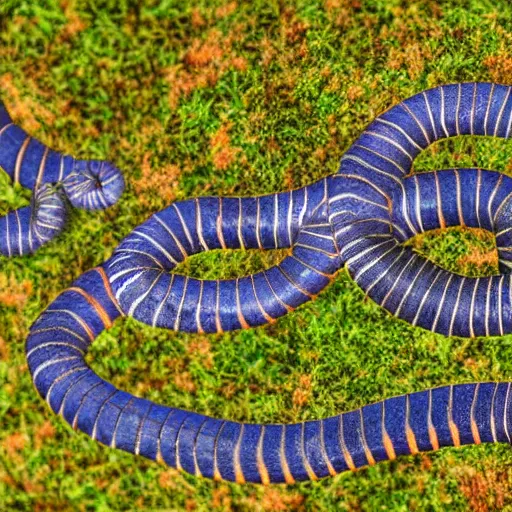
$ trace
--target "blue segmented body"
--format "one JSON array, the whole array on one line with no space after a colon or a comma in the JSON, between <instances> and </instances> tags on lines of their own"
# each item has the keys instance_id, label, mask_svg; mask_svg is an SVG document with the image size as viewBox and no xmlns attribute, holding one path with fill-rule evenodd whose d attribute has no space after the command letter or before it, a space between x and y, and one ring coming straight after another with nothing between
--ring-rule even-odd
<instances>
[{"instance_id":1,"label":"blue segmented body","mask_svg":"<svg viewBox=\"0 0 512 512\"><path fill-rule=\"evenodd\" d=\"M420 151L440 138L467 134L509 137L512 121L510 87L478 83L443 86L411 97L378 117L343 156L339 172L299 190L252 198L201 198L175 203L153 216L126 237L107 262L83 275L56 299L33 325L25 348L34 383L42 397L73 426L106 445L154 459L196 475L239 482L272 483L315 479L407 454L450 446L487 442L510 442L510 383L481 383L447 386L393 398L334 417L291 425L258 425L219 420L196 413L159 405L119 390L96 375L83 360L90 343L119 316L131 316L149 325L192 332L221 332L269 323L316 296L343 266L370 297L398 318L439 333L468 337L512 333L511 300L512 179L495 172L476 169L452 169L411 176L412 162ZM489 277L471 278L445 271L402 244L417 233L457 225L484 228L496 234L501 274ZM217 248L277 248L290 247L290 254L278 265L250 276L227 280L200 280L172 273L173 268L191 254Z\"/></svg>"},{"instance_id":2,"label":"blue segmented body","mask_svg":"<svg viewBox=\"0 0 512 512\"><path fill-rule=\"evenodd\" d=\"M124 189L124 180L121 172L109 162L76 160L72 157L54 151L30 136L18 126L13 123L4 105L0 102L0 166L9 176L14 184L18 184L35 192L30 206L16 210L0 218L0 253L6 256L21 256L33 252L60 232L64 226L67 215L64 196L76 207L91 210L107 208L116 202Z\"/></svg>"}]
</instances>

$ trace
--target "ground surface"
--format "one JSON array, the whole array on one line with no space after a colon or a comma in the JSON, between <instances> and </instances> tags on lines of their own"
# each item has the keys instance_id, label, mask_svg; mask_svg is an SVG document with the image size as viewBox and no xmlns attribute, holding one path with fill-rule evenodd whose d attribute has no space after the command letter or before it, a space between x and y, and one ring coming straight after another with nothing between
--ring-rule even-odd
<instances>
[{"instance_id":1,"label":"ground surface","mask_svg":"<svg viewBox=\"0 0 512 512\"><path fill-rule=\"evenodd\" d=\"M489 80L512 84L512 8L508 1L430 2L335 0L225 2L170 0L2 0L0 7L0 94L15 118L28 131L54 147L81 157L111 158L124 172L129 186L118 205L103 213L74 212L66 233L32 257L0 261L0 510L226 510L269 511L300 510L512 510L512 452L508 446L477 446L411 457L314 483L268 488L211 483L96 444L53 415L34 391L24 357L24 343L30 324L58 293L84 271L102 262L133 227L174 200L204 194L253 195L299 187L335 171L340 157L371 119L393 104L425 88L454 81ZM324 417L393 395L441 385L479 380L505 380L512 375L512 337L466 340L435 335L395 320L365 297L344 272L313 302L269 327L219 336L192 336L143 327L134 321L121 321L96 341L89 359L96 371L120 387L157 401L237 421L288 422ZM493 238L483 233L454 230L415 241L417 248L453 270L484 275L497 270ZM512 142L466 138L438 143L417 159L416 171L475 165L512 173ZM202 277L241 275L279 260L280 254L236 253L195 256L181 270ZM28 197L2 179L0 194L2 212L25 203Z\"/></svg>"}]
</instances>

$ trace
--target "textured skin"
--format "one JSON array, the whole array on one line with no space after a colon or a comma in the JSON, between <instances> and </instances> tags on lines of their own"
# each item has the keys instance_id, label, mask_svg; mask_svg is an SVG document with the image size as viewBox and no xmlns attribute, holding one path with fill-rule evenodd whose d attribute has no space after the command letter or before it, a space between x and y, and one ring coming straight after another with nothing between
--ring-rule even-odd
<instances>
[{"instance_id":1,"label":"textured skin","mask_svg":"<svg viewBox=\"0 0 512 512\"><path fill-rule=\"evenodd\" d=\"M4 105L0 102L0 166L9 176L14 184L19 184L35 192L30 206L16 210L0 218L0 253L6 256L22 256L35 251L43 244L49 241L63 229L67 215L64 197L68 199L73 206L89 210L107 208L116 202L124 189L124 180L121 173L110 162L76 160L72 157L55 152L27 134L19 127L13 123Z\"/></svg>"},{"instance_id":2,"label":"textured skin","mask_svg":"<svg viewBox=\"0 0 512 512\"><path fill-rule=\"evenodd\" d=\"M343 265L371 298L399 318L437 332L468 337L512 332L510 256L512 179L498 173L474 169L448 170L409 176L414 157L436 139L461 134L509 136L512 119L510 88L491 84L457 84L426 91L401 103L377 118L343 156L339 172L300 190L254 198L202 198L175 203L132 231L103 265L83 275L51 304L32 327L26 346L29 367L38 390L55 412L61 414L71 425L104 444L148 457L196 475L239 482L271 483L315 479L419 451L484 442L510 442L510 383L481 383L449 386L396 397L327 419L290 425L256 425L213 419L200 414L158 405L117 389L93 373L83 360L89 344L120 315L130 315L150 325L193 332L218 332L261 325L275 320L318 294ZM445 271L401 244L419 232L459 224L487 229L497 236L501 275L484 278L468 278ZM277 266L251 276L229 280L199 280L171 273L174 267L191 254L215 248L272 248L290 247L290 254Z\"/></svg>"}]
</instances>

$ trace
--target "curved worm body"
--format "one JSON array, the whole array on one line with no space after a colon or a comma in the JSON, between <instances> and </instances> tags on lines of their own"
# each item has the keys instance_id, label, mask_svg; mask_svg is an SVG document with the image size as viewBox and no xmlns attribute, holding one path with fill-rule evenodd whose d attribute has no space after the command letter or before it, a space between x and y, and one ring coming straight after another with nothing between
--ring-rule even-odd
<instances>
[{"instance_id":1,"label":"curved worm body","mask_svg":"<svg viewBox=\"0 0 512 512\"><path fill-rule=\"evenodd\" d=\"M83 275L51 304L32 327L26 346L29 367L37 389L55 412L61 414L71 425L104 444L148 457L197 475L239 482L293 482L328 476L395 457L444 447L485 442L510 442L510 383L483 383L448 386L388 399L335 417L292 425L254 425L214 419L200 414L158 405L119 390L99 377L85 364L84 355L95 337L121 315L132 316L150 325L193 332L219 332L269 323L319 294L343 265L370 297L397 317L436 332L460 337L512 333L511 294L512 179L498 173L474 169L447 170L409 176L414 157L425 147L439 138L462 134L509 136L512 115L510 88L491 84L462 84L437 88L414 96L380 116L344 155L339 172L300 190L255 198L203 198L175 203L134 230L103 265ZM496 234L501 275L472 279L445 271L402 244L419 232L456 225L485 228ZM199 280L171 273L175 266L189 255L214 248L275 248L290 247L290 253L279 265L250 276L229 280Z\"/></svg>"},{"instance_id":2,"label":"curved worm body","mask_svg":"<svg viewBox=\"0 0 512 512\"><path fill-rule=\"evenodd\" d=\"M0 218L0 235L0 253L9 257L16 256L21 256L35 252L40 246L49 241L64 228L66 217L66 206L60 194L55 192L50 185L43 185L33 195L30 206L15 210Z\"/></svg>"},{"instance_id":3,"label":"curved worm body","mask_svg":"<svg viewBox=\"0 0 512 512\"><path fill-rule=\"evenodd\" d=\"M107 208L116 202L124 189L124 182L121 172L108 162L76 160L72 157L52 150L37 140L31 137L18 126L13 123L4 105L0 102L0 166L9 176L14 183L34 191L31 206L12 212L0 219L0 253L7 256L21 256L32 252L58 234L63 228L66 218L64 195L74 207L90 210Z\"/></svg>"},{"instance_id":4,"label":"curved worm body","mask_svg":"<svg viewBox=\"0 0 512 512\"><path fill-rule=\"evenodd\" d=\"M368 465L404 454L413 454L442 447L485 442L510 442L511 408L510 383L486 383L449 386L392 398L332 418L289 425L268 425L246 424L216 419L192 412L159 405L119 390L95 374L85 363L84 357L90 343L121 314L102 266L82 275L69 289L62 293L34 324L26 347L29 366L37 389L55 413L62 415L70 425L106 445L159 461L199 476L241 482L292 482L319 478Z\"/></svg>"},{"instance_id":5,"label":"curved worm body","mask_svg":"<svg viewBox=\"0 0 512 512\"><path fill-rule=\"evenodd\" d=\"M252 198L201 198L177 203L153 216L123 241L105 267L116 298L126 313L150 325L192 332L220 332L268 323L292 310L318 293L327 285L340 265L330 225L327 220L327 179L304 188L284 193ZM279 248L293 246L293 251L280 264L265 271L239 279L206 281L169 273L175 266L189 255L215 248Z\"/></svg>"}]
</instances>

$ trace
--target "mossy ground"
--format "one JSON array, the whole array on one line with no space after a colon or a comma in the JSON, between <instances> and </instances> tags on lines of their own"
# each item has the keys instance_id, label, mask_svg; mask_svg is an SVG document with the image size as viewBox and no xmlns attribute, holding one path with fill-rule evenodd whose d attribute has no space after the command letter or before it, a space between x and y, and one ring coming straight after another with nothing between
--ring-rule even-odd
<instances>
[{"instance_id":1,"label":"mossy ground","mask_svg":"<svg viewBox=\"0 0 512 512\"><path fill-rule=\"evenodd\" d=\"M318 510L512 510L512 450L505 445L469 447L410 457L322 481L287 487L238 486L199 479L100 445L75 432L48 410L33 388L24 357L24 341L31 323L53 298L84 271L102 262L125 235L153 212L176 200L204 194L255 195L305 185L336 171L341 155L372 118L398 101L431 86L457 81L488 80L512 84L512 7L507 0L444 1L352 0L253 1L117 0L2 0L0 4L0 94L15 118L28 132L54 147L81 157L111 158L124 172L129 186L117 205L102 213L73 212L66 233L31 257L0 260L0 510L240 510L255 511ZM134 321L121 321L96 341L89 359L96 370L118 386L153 400L235 420L270 422L290 422L327 416L393 395L451 383L512 378L512 337L469 340L439 336L396 320L367 299L343 271L316 300L268 327L216 336L185 335L145 327ZM487 274L497 267L492 237L468 231L455 230L418 239L415 246L449 268L462 272ZM468 138L440 142L418 157L417 171L474 165L511 173L512 143L499 140ZM232 252L204 254L187 263L184 270L203 277L239 275L269 264L280 255ZM0 189L3 210L20 205L28 198L3 180Z\"/></svg>"}]
</instances>

